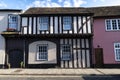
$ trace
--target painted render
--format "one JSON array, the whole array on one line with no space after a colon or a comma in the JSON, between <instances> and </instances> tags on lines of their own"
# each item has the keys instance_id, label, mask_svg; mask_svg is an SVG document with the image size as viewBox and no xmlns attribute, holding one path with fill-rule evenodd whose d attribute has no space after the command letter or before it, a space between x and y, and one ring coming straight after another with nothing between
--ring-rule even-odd
<instances>
[{"instance_id":1,"label":"painted render","mask_svg":"<svg viewBox=\"0 0 120 80\"><path fill-rule=\"evenodd\" d=\"M120 62L116 61L115 60L114 45L114 43L119 42L120 42L120 31L106 31L105 23L105 19L112 19L110 18L95 18L94 21L93 25L94 27L94 31L93 42L94 48L98 48L97 47L99 44L100 48L103 48L103 58L104 64L119 64Z\"/></svg>"},{"instance_id":2,"label":"painted render","mask_svg":"<svg viewBox=\"0 0 120 80\"><path fill-rule=\"evenodd\" d=\"M6 30L8 26L8 14L19 14L17 12L9 11L0 11L0 33L4 31L6 31ZM0 65L4 65L5 63L5 40L3 36L1 34L0 37Z\"/></svg>"},{"instance_id":3,"label":"painted render","mask_svg":"<svg viewBox=\"0 0 120 80\"><path fill-rule=\"evenodd\" d=\"M57 62L56 55L57 57L56 52L57 54L56 49L56 44L52 42L48 41L35 41L37 42L32 42L34 43L29 44L29 51L28 64L52 64L50 63L56 64ZM38 45L39 44L47 44L48 46L48 60L46 61L35 60L37 59L36 50L36 45Z\"/></svg>"}]
</instances>

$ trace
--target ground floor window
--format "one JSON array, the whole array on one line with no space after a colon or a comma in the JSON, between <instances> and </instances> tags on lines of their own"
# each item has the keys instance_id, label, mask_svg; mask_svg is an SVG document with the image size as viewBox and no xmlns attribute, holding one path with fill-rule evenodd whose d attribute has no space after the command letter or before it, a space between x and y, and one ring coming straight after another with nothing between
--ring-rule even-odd
<instances>
[{"instance_id":1,"label":"ground floor window","mask_svg":"<svg viewBox=\"0 0 120 80\"><path fill-rule=\"evenodd\" d=\"M116 61L120 61L120 43L114 43L114 47L115 55L115 59Z\"/></svg>"},{"instance_id":2,"label":"ground floor window","mask_svg":"<svg viewBox=\"0 0 120 80\"><path fill-rule=\"evenodd\" d=\"M61 55L61 60L70 60L71 58L71 45L61 45L61 50L62 54Z\"/></svg>"},{"instance_id":3,"label":"ground floor window","mask_svg":"<svg viewBox=\"0 0 120 80\"><path fill-rule=\"evenodd\" d=\"M48 59L48 45L46 44L38 44L37 47L37 60L43 60L47 61Z\"/></svg>"}]
</instances>

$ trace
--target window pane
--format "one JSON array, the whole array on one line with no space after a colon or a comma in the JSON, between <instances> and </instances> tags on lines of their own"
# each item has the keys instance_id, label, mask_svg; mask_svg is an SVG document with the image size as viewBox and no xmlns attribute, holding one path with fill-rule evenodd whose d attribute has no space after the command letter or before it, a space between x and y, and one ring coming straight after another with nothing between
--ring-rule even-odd
<instances>
[{"instance_id":1,"label":"window pane","mask_svg":"<svg viewBox=\"0 0 120 80\"><path fill-rule=\"evenodd\" d=\"M113 30L117 30L117 24L116 20L112 20L112 24Z\"/></svg>"},{"instance_id":2,"label":"window pane","mask_svg":"<svg viewBox=\"0 0 120 80\"><path fill-rule=\"evenodd\" d=\"M62 45L62 60L70 60L71 58L71 46L69 45Z\"/></svg>"},{"instance_id":3,"label":"window pane","mask_svg":"<svg viewBox=\"0 0 120 80\"><path fill-rule=\"evenodd\" d=\"M120 19L118 19L118 28L120 31Z\"/></svg>"},{"instance_id":4,"label":"window pane","mask_svg":"<svg viewBox=\"0 0 120 80\"><path fill-rule=\"evenodd\" d=\"M63 17L63 29L66 30L70 30L72 26L72 18L68 16L67 17Z\"/></svg>"},{"instance_id":5,"label":"window pane","mask_svg":"<svg viewBox=\"0 0 120 80\"><path fill-rule=\"evenodd\" d=\"M38 49L39 49L37 53L38 55L37 56L37 60L47 60L48 58L48 45L46 44L39 44L41 45L37 45Z\"/></svg>"},{"instance_id":6,"label":"window pane","mask_svg":"<svg viewBox=\"0 0 120 80\"><path fill-rule=\"evenodd\" d=\"M115 53L115 57L116 61L120 61L120 43L115 43L114 45Z\"/></svg>"},{"instance_id":7,"label":"window pane","mask_svg":"<svg viewBox=\"0 0 120 80\"><path fill-rule=\"evenodd\" d=\"M40 30L48 30L48 17L40 17Z\"/></svg>"},{"instance_id":8,"label":"window pane","mask_svg":"<svg viewBox=\"0 0 120 80\"><path fill-rule=\"evenodd\" d=\"M111 25L110 20L106 20L106 24L107 30L111 30Z\"/></svg>"},{"instance_id":9,"label":"window pane","mask_svg":"<svg viewBox=\"0 0 120 80\"><path fill-rule=\"evenodd\" d=\"M17 29L18 23L18 16L16 15L9 15L9 28L12 29Z\"/></svg>"}]
</instances>

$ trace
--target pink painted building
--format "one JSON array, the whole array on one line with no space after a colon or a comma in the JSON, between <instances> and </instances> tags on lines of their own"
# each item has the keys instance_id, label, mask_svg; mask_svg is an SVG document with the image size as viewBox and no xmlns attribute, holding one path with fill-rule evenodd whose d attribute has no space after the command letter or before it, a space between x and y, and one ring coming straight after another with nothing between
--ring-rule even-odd
<instances>
[{"instance_id":1,"label":"pink painted building","mask_svg":"<svg viewBox=\"0 0 120 80\"><path fill-rule=\"evenodd\" d=\"M93 55L96 55L95 50L95 48L102 48L103 58L103 67L120 67L120 6L114 6L110 7L101 7L91 8L91 12L92 11L94 12L93 25L93 29L94 33L93 42L94 51ZM94 56L93 58L94 62L96 60Z\"/></svg>"}]
</instances>

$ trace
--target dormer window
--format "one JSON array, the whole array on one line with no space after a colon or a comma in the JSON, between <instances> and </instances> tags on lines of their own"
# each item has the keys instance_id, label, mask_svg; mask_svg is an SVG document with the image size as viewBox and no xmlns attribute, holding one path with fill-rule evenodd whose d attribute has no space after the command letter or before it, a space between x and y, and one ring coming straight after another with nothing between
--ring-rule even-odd
<instances>
[{"instance_id":1,"label":"dormer window","mask_svg":"<svg viewBox=\"0 0 120 80\"><path fill-rule=\"evenodd\" d=\"M14 14L10 15L9 14L8 23L8 29L15 30L17 30L18 26L18 15L12 15Z\"/></svg>"},{"instance_id":2,"label":"dormer window","mask_svg":"<svg viewBox=\"0 0 120 80\"><path fill-rule=\"evenodd\" d=\"M63 19L63 30L71 30L72 26L72 18L69 16L64 16Z\"/></svg>"},{"instance_id":3,"label":"dormer window","mask_svg":"<svg viewBox=\"0 0 120 80\"><path fill-rule=\"evenodd\" d=\"M48 21L48 17L40 17L40 26L39 30L48 30L48 25L49 25Z\"/></svg>"}]
</instances>

